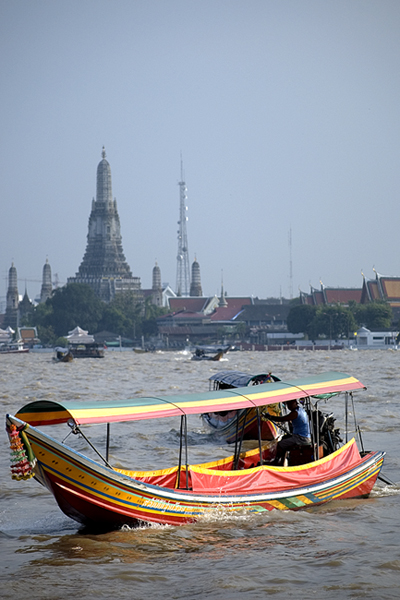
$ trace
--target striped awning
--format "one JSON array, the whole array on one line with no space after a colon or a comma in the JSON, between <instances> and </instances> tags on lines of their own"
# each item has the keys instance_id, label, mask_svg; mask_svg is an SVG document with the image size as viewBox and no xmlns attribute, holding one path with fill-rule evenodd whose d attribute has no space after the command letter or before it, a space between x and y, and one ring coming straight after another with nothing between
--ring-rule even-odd
<instances>
[{"instance_id":1,"label":"striped awning","mask_svg":"<svg viewBox=\"0 0 400 600\"><path fill-rule=\"evenodd\" d=\"M44 400L34 401L21 408L15 416L33 426L49 425L67 422L72 419L76 424L105 423L166 417L251 408L313 396L365 389L364 385L355 378L340 372L329 372L288 382L282 381L247 387L182 395L169 396L140 397L122 401L79 402L69 401L61 403Z\"/></svg>"}]
</instances>

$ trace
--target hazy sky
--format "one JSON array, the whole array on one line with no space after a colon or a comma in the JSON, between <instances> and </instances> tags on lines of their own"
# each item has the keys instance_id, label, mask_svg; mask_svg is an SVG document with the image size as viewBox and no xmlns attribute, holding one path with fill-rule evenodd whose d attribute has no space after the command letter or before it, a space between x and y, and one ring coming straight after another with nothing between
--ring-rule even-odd
<instances>
[{"instance_id":1,"label":"hazy sky","mask_svg":"<svg viewBox=\"0 0 400 600\"><path fill-rule=\"evenodd\" d=\"M188 191L188 232L190 264L197 256L205 296L221 292L221 271L228 295L288 296L320 286L362 287L361 271L373 278L373 266L380 274L400 276L398 248L400 169L400 2L396 0L17 0L0 0L0 41L1 105L0 115L1 213L0 258L2 300L6 294L8 273L12 260L17 268L20 294L27 287L31 298L38 294L46 257L61 283L76 273L84 255L91 202L96 192L96 171L104 144L112 173L113 195L117 198L124 253L134 276L140 276L143 288L149 288L155 260L160 266L163 281L175 288L181 152Z\"/></svg>"}]
</instances>

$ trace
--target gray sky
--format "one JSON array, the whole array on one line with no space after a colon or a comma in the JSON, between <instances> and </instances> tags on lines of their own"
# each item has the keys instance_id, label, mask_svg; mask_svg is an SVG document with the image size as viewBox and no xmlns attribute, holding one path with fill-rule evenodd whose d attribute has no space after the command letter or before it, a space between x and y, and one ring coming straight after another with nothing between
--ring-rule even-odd
<instances>
[{"instance_id":1,"label":"gray sky","mask_svg":"<svg viewBox=\"0 0 400 600\"><path fill-rule=\"evenodd\" d=\"M383 275L400 275L397 245L400 211L399 193L400 87L400 3L396 0L78 0L0 0L1 143L0 148L1 179L0 296L6 296L8 270L14 260L22 294L26 283L31 298L38 293L46 256L61 283L76 273L84 254L92 198L96 192L96 171L104 144L112 172L113 194L117 199L124 252L133 274L141 278L143 288L151 287L151 273L157 259L164 280L175 288L181 152L188 191L188 231L190 263L198 257L204 295L220 293L221 270L228 295L285 296L319 286L320 278L326 286L362 287L362 275L373 277L373 267ZM289 230L292 234L292 280L290 276Z\"/></svg>"}]
</instances>

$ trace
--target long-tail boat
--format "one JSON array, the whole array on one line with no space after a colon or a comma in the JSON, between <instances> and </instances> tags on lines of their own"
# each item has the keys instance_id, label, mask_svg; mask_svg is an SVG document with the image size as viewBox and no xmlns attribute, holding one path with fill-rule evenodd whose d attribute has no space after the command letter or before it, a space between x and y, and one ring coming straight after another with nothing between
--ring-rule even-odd
<instances>
[{"instance_id":1,"label":"long-tail boat","mask_svg":"<svg viewBox=\"0 0 400 600\"><path fill-rule=\"evenodd\" d=\"M230 410L215 412L208 412L201 415L203 423L212 431L218 433L219 437L229 443L235 442L239 436L243 436L243 439L258 439L259 424L261 427L261 438L264 440L272 440L278 438L280 434L279 428L269 419L262 418L260 423L256 407L250 410L243 409L239 410ZM225 370L213 374L209 379L210 389L217 390L224 390L275 382L280 381L280 379L271 373L248 374L240 371L229 370ZM276 415L280 415L280 405L277 403L263 407L262 413L267 413L272 416Z\"/></svg>"},{"instance_id":2,"label":"long-tail boat","mask_svg":"<svg viewBox=\"0 0 400 600\"><path fill-rule=\"evenodd\" d=\"M68 348L59 347L55 347L54 351L53 360L56 362L71 362L73 359L73 355L70 349Z\"/></svg>"},{"instance_id":3,"label":"long-tail boat","mask_svg":"<svg viewBox=\"0 0 400 600\"><path fill-rule=\"evenodd\" d=\"M276 439L263 444L260 437L257 447L244 453L238 443L232 456L203 464L189 464L187 430L187 416L212 411L249 409L294 399L302 401L310 410L315 408L315 396L344 393L346 413L351 398L351 412L354 405L353 392L365 388L359 380L343 373L330 372L289 382L277 382L248 387L177 396L136 398L122 402L57 402L42 400L31 402L12 415L6 415L6 426L10 441L12 475L16 480L33 478L48 488L65 514L88 527L113 528L126 524L132 525L153 523L179 525L198 520L204 516L218 518L225 514L308 508L342 498L368 497L382 468L385 451L364 451L360 431L358 442L353 438L347 441L338 449L319 459L319 439L313 438L314 456L305 464L279 467L269 464L276 450ZM109 461L110 424L132 420L162 418L170 416L181 416L181 432L177 466L149 471L115 468ZM94 448L83 430L86 424L107 423L105 458L97 451L102 462L90 458L45 434L37 427L67 423L72 432L79 433Z\"/></svg>"},{"instance_id":4,"label":"long-tail boat","mask_svg":"<svg viewBox=\"0 0 400 600\"><path fill-rule=\"evenodd\" d=\"M209 361L220 361L227 352L228 352L230 348L229 344L224 346L197 346L195 350L192 355L191 360L200 361L204 360Z\"/></svg>"}]
</instances>

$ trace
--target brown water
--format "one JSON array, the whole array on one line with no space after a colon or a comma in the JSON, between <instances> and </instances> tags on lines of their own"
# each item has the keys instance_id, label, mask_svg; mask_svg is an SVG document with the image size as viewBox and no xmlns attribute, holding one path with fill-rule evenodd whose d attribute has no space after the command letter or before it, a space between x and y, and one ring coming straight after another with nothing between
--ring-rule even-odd
<instances>
[{"instance_id":1,"label":"brown water","mask_svg":"<svg viewBox=\"0 0 400 600\"><path fill-rule=\"evenodd\" d=\"M9 449L7 435L0 436L0 563L0 598L59 599L81 598L150 600L161 597L176 599L220 599L309 598L324 599L337 598L398 599L400 583L400 485L389 486L380 481L369 499L341 501L301 512L276 512L231 517L225 514L182 527L153 527L123 530L99 535L85 534L76 523L63 515L50 494L34 481L13 482L9 473ZM387 454L382 474L394 482L399 482L400 446L399 351L353 351L311 352L229 353L226 361L215 363L190 361L188 355L176 353L138 354L131 352L108 352L104 359L81 359L65 364L52 363L52 354L0 355L0 398L4 413L14 413L24 404L35 399L80 400L126 399L135 395L183 393L208 389L208 378L211 373L224 369L237 369L253 373L269 371L284 379L333 370L343 371L359 378L369 389L355 394L357 418L364 431L364 448L386 450ZM132 468L161 468L177 463L179 419L113 425L111 461ZM198 417L189 418L190 463L230 454L232 449L221 444L204 430ZM325 408L334 410L342 427L343 403L336 398ZM97 444L104 449L104 425L90 432ZM77 440L78 446L86 452L84 440ZM69 433L62 428L61 438Z\"/></svg>"}]
</instances>

